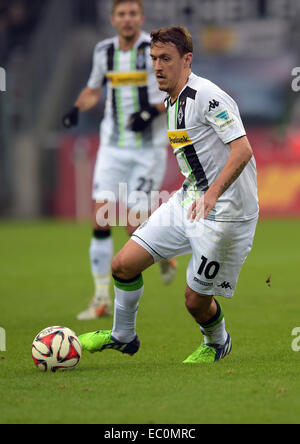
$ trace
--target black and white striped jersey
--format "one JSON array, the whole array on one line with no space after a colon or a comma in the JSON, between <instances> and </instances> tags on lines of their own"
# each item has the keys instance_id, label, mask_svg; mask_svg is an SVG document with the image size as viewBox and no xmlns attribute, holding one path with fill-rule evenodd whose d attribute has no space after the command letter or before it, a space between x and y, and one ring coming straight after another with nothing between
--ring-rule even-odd
<instances>
[{"instance_id":1,"label":"black and white striped jersey","mask_svg":"<svg viewBox=\"0 0 300 444\"><path fill-rule=\"evenodd\" d=\"M166 119L164 115L159 115L143 133L136 133L126 129L131 114L139 111L148 105L155 105L163 102L167 95L159 90L154 72L150 55L150 36L143 31L132 49L128 51L122 51L119 46L119 36L107 39L97 44L94 51L93 66L88 85L91 89L97 89L106 84L107 88L107 95L104 119L101 124L101 138L102 144L127 149L133 149L150 146L166 148L167 142Z\"/></svg>"},{"instance_id":2,"label":"black and white striped jersey","mask_svg":"<svg viewBox=\"0 0 300 444\"><path fill-rule=\"evenodd\" d=\"M226 163L230 153L229 143L246 135L237 104L231 97L217 86L208 80L191 74L187 83L179 95L175 103L171 103L171 98L166 100L168 115L168 132L169 142L173 149L176 156L180 170L186 178L184 189L191 192L200 191L205 192L216 179L223 169ZM219 221L238 221L249 220L258 216L257 181L256 165L254 156L238 178L219 199L216 206L208 218Z\"/></svg>"}]
</instances>

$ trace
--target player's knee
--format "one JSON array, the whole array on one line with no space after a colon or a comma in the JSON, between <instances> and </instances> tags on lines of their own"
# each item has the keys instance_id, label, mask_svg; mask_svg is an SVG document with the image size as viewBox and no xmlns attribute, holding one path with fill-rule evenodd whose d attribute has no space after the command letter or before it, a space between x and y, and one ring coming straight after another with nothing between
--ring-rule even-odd
<instances>
[{"instance_id":1,"label":"player's knee","mask_svg":"<svg viewBox=\"0 0 300 444\"><path fill-rule=\"evenodd\" d=\"M124 273L124 263L121 258L119 253L113 259L111 264L112 274L117 277L121 278Z\"/></svg>"},{"instance_id":2,"label":"player's knee","mask_svg":"<svg viewBox=\"0 0 300 444\"><path fill-rule=\"evenodd\" d=\"M123 255L121 250L114 258L113 258L111 267L112 269L112 274L117 277L117 278L126 280L134 278L136 274L135 270L133 270L131 266L130 261L126 256L124 253Z\"/></svg>"}]
</instances>

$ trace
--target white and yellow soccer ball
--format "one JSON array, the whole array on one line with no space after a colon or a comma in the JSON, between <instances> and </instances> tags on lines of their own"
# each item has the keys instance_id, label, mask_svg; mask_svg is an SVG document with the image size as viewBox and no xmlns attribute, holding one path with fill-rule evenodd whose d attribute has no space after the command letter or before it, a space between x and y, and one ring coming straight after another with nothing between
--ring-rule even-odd
<instances>
[{"instance_id":1,"label":"white and yellow soccer ball","mask_svg":"<svg viewBox=\"0 0 300 444\"><path fill-rule=\"evenodd\" d=\"M45 372L49 371L54 372L61 370L70 370L75 368L79 363L82 353L82 348L79 340L74 332L67 327L53 326L54 327L49 327L41 331L35 338L32 345L32 357L34 362L38 369Z\"/></svg>"}]
</instances>

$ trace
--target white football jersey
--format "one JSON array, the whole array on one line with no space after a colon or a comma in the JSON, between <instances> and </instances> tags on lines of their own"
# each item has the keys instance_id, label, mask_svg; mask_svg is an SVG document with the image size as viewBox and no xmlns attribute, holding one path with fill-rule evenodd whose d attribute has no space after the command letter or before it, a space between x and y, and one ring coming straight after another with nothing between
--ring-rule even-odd
<instances>
[{"instance_id":1,"label":"white football jersey","mask_svg":"<svg viewBox=\"0 0 300 444\"><path fill-rule=\"evenodd\" d=\"M127 127L129 119L132 114L141 110L146 106L162 103L167 96L158 89L157 81L153 69L150 53L150 36L143 31L132 49L127 51L122 51L119 46L119 36L107 39L97 44L94 51L93 68L88 83L88 88L95 89L107 85L107 95L104 119L101 124L101 143L108 146L132 149L143 147L160 147L165 149L167 145L166 115L159 115L145 131L137 133L130 131Z\"/></svg>"},{"instance_id":2,"label":"white football jersey","mask_svg":"<svg viewBox=\"0 0 300 444\"><path fill-rule=\"evenodd\" d=\"M205 192L221 173L228 159L230 152L229 143L246 135L237 104L232 98L209 80L191 74L187 83L177 98L176 102L172 104L170 98L166 100L168 115L168 131L169 141L177 158L179 167L186 180L183 186L187 192L195 196L196 191ZM210 212L208 219L219 221L238 221L249 220L258 216L257 177L255 158L252 158L236 181L229 187L219 199L214 209Z\"/></svg>"}]
</instances>

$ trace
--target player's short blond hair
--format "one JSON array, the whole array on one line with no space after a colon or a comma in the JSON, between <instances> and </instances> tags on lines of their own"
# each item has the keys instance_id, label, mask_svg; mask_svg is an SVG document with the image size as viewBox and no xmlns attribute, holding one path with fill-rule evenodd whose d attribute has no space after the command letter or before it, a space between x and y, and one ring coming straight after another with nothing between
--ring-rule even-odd
<instances>
[{"instance_id":1,"label":"player's short blond hair","mask_svg":"<svg viewBox=\"0 0 300 444\"><path fill-rule=\"evenodd\" d=\"M121 4L123 3L130 2L138 4L140 7L142 12L144 12L144 1L142 0L113 0L112 11L114 14L115 9Z\"/></svg>"}]
</instances>

